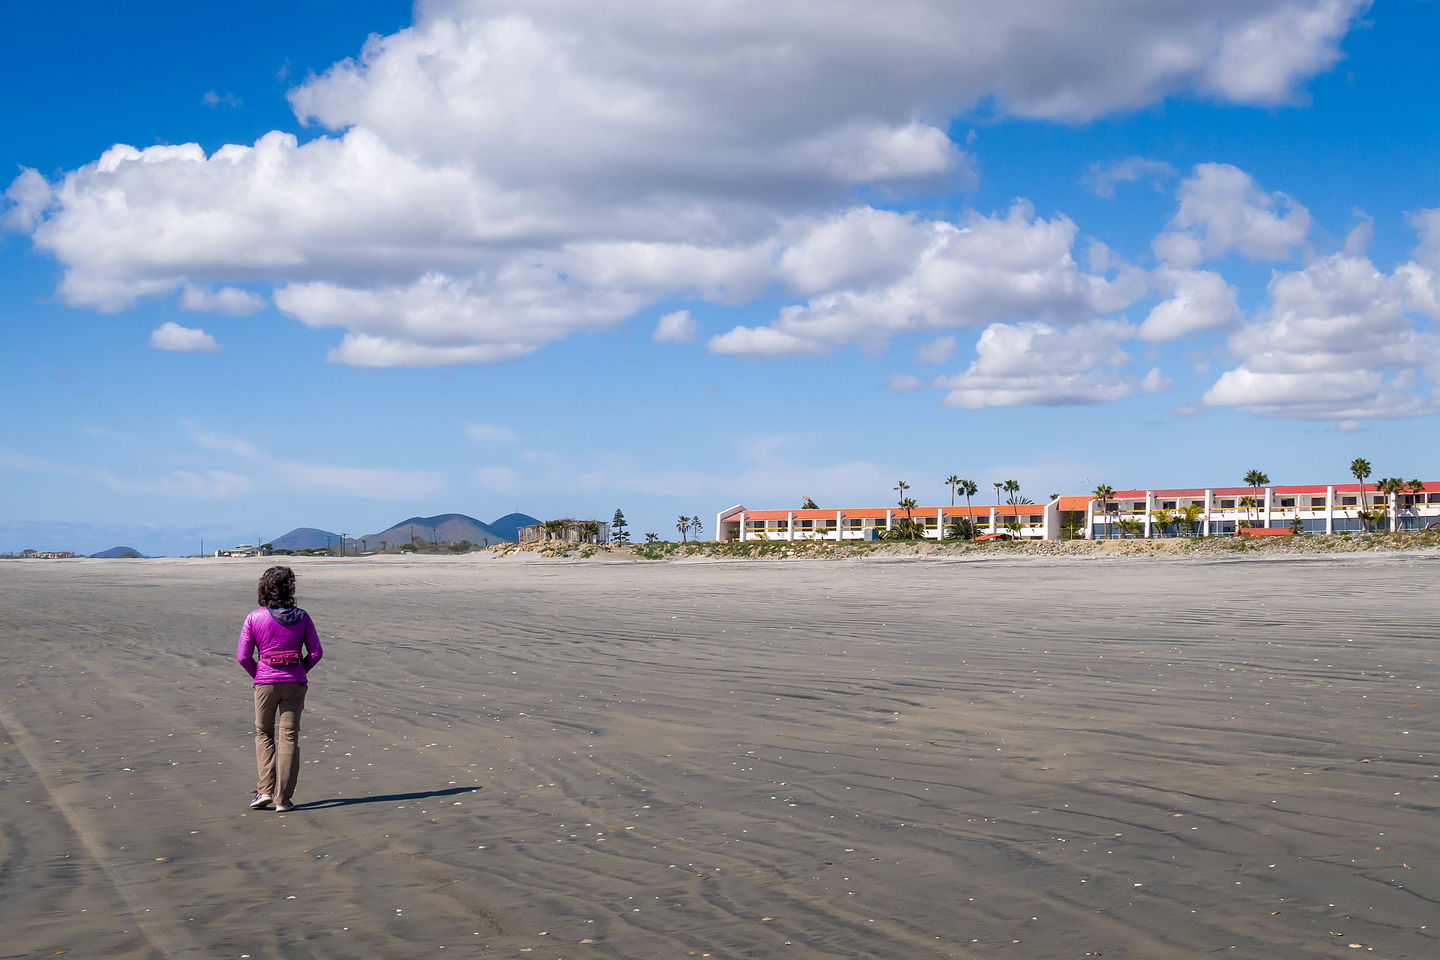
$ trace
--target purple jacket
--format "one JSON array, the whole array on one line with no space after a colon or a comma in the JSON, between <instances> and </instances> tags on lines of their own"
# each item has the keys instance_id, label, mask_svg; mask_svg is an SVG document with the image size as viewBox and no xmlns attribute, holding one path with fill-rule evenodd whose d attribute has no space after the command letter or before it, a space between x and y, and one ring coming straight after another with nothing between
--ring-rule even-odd
<instances>
[{"instance_id":1,"label":"purple jacket","mask_svg":"<svg viewBox=\"0 0 1440 960\"><path fill-rule=\"evenodd\" d=\"M299 608L270 608L260 607L248 614L240 633L235 658L251 677L255 685L292 682L305 683L308 670L320 662L323 652L313 621L305 611ZM265 662L269 656L286 650L301 654L299 663L289 666L280 666Z\"/></svg>"}]
</instances>

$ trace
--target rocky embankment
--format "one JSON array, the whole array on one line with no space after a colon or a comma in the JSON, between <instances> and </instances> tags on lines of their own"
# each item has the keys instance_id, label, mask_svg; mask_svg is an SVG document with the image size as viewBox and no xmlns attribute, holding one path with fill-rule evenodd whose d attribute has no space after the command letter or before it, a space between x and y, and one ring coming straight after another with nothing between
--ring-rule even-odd
<instances>
[{"instance_id":1,"label":"rocky embankment","mask_svg":"<svg viewBox=\"0 0 1440 960\"><path fill-rule=\"evenodd\" d=\"M976 559L1035 557L1248 557L1440 550L1440 531L1327 535L1312 534L1258 538L1227 536L1189 538L1004 542L925 541L877 542L773 541L628 544L582 544L550 541L522 544L509 543L490 548L490 552L501 557L615 560L751 559L841 559L919 557Z\"/></svg>"}]
</instances>

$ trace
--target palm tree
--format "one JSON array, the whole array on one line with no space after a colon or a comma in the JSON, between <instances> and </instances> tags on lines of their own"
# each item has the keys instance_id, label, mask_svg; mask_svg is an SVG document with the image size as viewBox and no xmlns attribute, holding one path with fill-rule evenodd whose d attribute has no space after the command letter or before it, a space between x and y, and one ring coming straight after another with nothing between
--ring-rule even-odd
<instances>
[{"instance_id":1,"label":"palm tree","mask_svg":"<svg viewBox=\"0 0 1440 960\"><path fill-rule=\"evenodd\" d=\"M1263 502L1260 493L1261 488L1270 483L1270 479L1267 474L1257 469L1252 469L1245 474L1243 479L1244 483L1255 489L1255 503L1257 507L1257 517L1259 504Z\"/></svg>"},{"instance_id":2,"label":"palm tree","mask_svg":"<svg viewBox=\"0 0 1440 960\"><path fill-rule=\"evenodd\" d=\"M1130 535L1139 536L1143 528L1141 522L1133 518L1125 518L1118 522L1123 538Z\"/></svg>"},{"instance_id":3,"label":"palm tree","mask_svg":"<svg viewBox=\"0 0 1440 960\"><path fill-rule=\"evenodd\" d=\"M1201 504L1197 504L1193 502L1185 507L1181 515L1188 529L1188 535L1193 538L1196 534L1197 525L1205 509Z\"/></svg>"},{"instance_id":4,"label":"palm tree","mask_svg":"<svg viewBox=\"0 0 1440 960\"><path fill-rule=\"evenodd\" d=\"M951 506L954 506L957 489L958 485L962 482L958 475L953 474L946 478L945 482L950 489L951 497Z\"/></svg>"},{"instance_id":5,"label":"palm tree","mask_svg":"<svg viewBox=\"0 0 1440 960\"><path fill-rule=\"evenodd\" d=\"M1411 512L1416 518L1416 528L1419 529L1419 515L1418 506L1423 502L1422 499L1425 492L1425 486L1424 482L1418 479L1411 479L1408 484L1408 489L1412 496Z\"/></svg>"},{"instance_id":6,"label":"palm tree","mask_svg":"<svg viewBox=\"0 0 1440 960\"><path fill-rule=\"evenodd\" d=\"M916 505L916 501L910 498L906 497L906 491L910 488L909 484L901 479L893 489L900 492L900 500L898 505L903 509L905 509L907 514L907 522L913 523L912 513L913 509Z\"/></svg>"},{"instance_id":7,"label":"palm tree","mask_svg":"<svg viewBox=\"0 0 1440 960\"><path fill-rule=\"evenodd\" d=\"M917 504L915 499L906 497L901 499L898 505L906 511L907 516L904 522L904 539L919 539L923 537L923 532L917 534L915 521L913 519L912 512Z\"/></svg>"},{"instance_id":8,"label":"palm tree","mask_svg":"<svg viewBox=\"0 0 1440 960\"><path fill-rule=\"evenodd\" d=\"M1396 513L1398 518L1399 503L1398 498L1407 488L1407 483L1400 477L1389 477L1377 481L1377 490L1389 497L1396 497ZM1375 518L1378 525L1385 517L1385 510L1377 510Z\"/></svg>"},{"instance_id":9,"label":"palm tree","mask_svg":"<svg viewBox=\"0 0 1440 960\"><path fill-rule=\"evenodd\" d=\"M1157 527L1159 531L1158 535L1161 539L1167 537L1166 528L1176 521L1176 517L1168 511L1163 509L1158 509L1152 513L1152 535Z\"/></svg>"},{"instance_id":10,"label":"palm tree","mask_svg":"<svg viewBox=\"0 0 1440 960\"><path fill-rule=\"evenodd\" d=\"M1018 495L1020 488L1018 481L1012 479L1008 479L1003 482L1002 489L1007 493L1006 502L1012 509L1011 519L1018 522L1018 513L1014 511L1014 507L1021 501Z\"/></svg>"},{"instance_id":11,"label":"palm tree","mask_svg":"<svg viewBox=\"0 0 1440 960\"><path fill-rule=\"evenodd\" d=\"M682 534L682 543L686 542L686 536L690 528L691 518L682 514L677 520L676 525L676 530Z\"/></svg>"},{"instance_id":12,"label":"palm tree","mask_svg":"<svg viewBox=\"0 0 1440 960\"><path fill-rule=\"evenodd\" d=\"M590 520L585 522L582 526L582 531L587 542L598 542L601 531L599 521Z\"/></svg>"},{"instance_id":13,"label":"palm tree","mask_svg":"<svg viewBox=\"0 0 1440 960\"><path fill-rule=\"evenodd\" d=\"M1102 516L1102 522L1106 525L1107 540L1109 536L1109 498L1113 496L1113 488L1107 484L1102 484L1097 486L1093 492L1094 499L1100 501L1103 509Z\"/></svg>"},{"instance_id":14,"label":"palm tree","mask_svg":"<svg viewBox=\"0 0 1440 960\"><path fill-rule=\"evenodd\" d=\"M952 518L948 528L949 535L957 539L970 540L974 538L974 525L972 519L968 517Z\"/></svg>"},{"instance_id":15,"label":"palm tree","mask_svg":"<svg viewBox=\"0 0 1440 960\"><path fill-rule=\"evenodd\" d=\"M1350 472L1359 482L1360 488L1358 502L1360 511L1368 508L1364 480L1371 475L1372 470L1370 462L1363 458L1355 458L1350 465Z\"/></svg>"},{"instance_id":16,"label":"palm tree","mask_svg":"<svg viewBox=\"0 0 1440 960\"><path fill-rule=\"evenodd\" d=\"M809 496L804 496L802 499L801 509L819 509L817 504Z\"/></svg>"},{"instance_id":17,"label":"palm tree","mask_svg":"<svg viewBox=\"0 0 1440 960\"><path fill-rule=\"evenodd\" d=\"M974 524L973 518L971 515L971 497L978 492L978 485L974 480L962 479L959 482L958 489L965 494L967 502L967 517L971 522L971 531L970 536L966 539L973 538Z\"/></svg>"},{"instance_id":18,"label":"palm tree","mask_svg":"<svg viewBox=\"0 0 1440 960\"><path fill-rule=\"evenodd\" d=\"M1258 505L1255 497L1247 495L1239 499L1239 505L1246 510L1248 525L1253 526L1254 521L1250 510Z\"/></svg>"}]
</instances>

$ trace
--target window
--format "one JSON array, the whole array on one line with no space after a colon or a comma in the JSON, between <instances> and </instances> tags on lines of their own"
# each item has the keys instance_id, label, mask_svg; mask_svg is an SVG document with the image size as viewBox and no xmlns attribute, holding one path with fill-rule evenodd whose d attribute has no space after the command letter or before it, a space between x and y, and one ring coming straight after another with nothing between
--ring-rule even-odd
<instances>
[{"instance_id":1,"label":"window","mask_svg":"<svg viewBox=\"0 0 1440 960\"><path fill-rule=\"evenodd\" d=\"M1172 500L1162 502L1161 508L1167 510L1173 510L1177 508L1177 501Z\"/></svg>"},{"instance_id":2,"label":"window","mask_svg":"<svg viewBox=\"0 0 1440 960\"><path fill-rule=\"evenodd\" d=\"M1220 500L1220 509L1234 509L1237 501L1233 499Z\"/></svg>"},{"instance_id":3,"label":"window","mask_svg":"<svg viewBox=\"0 0 1440 960\"><path fill-rule=\"evenodd\" d=\"M802 520L798 522L801 529L812 529L814 526L814 520Z\"/></svg>"},{"instance_id":4,"label":"window","mask_svg":"<svg viewBox=\"0 0 1440 960\"><path fill-rule=\"evenodd\" d=\"M1296 503L1295 498L1291 497L1292 498L1282 498L1280 505L1282 507L1294 507Z\"/></svg>"},{"instance_id":5,"label":"window","mask_svg":"<svg viewBox=\"0 0 1440 960\"><path fill-rule=\"evenodd\" d=\"M1440 503L1440 493L1428 493L1427 496L1427 503Z\"/></svg>"},{"instance_id":6,"label":"window","mask_svg":"<svg viewBox=\"0 0 1440 960\"><path fill-rule=\"evenodd\" d=\"M1345 497L1342 497L1341 503L1345 506L1353 506L1357 504L1357 498L1352 496Z\"/></svg>"}]
</instances>

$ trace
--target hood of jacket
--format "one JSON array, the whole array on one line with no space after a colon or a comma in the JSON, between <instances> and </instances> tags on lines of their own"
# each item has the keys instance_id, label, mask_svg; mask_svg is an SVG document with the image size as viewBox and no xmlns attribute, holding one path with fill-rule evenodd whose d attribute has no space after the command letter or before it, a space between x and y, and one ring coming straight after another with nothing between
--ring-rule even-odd
<instances>
[{"instance_id":1,"label":"hood of jacket","mask_svg":"<svg viewBox=\"0 0 1440 960\"><path fill-rule=\"evenodd\" d=\"M306 611L298 607L272 607L267 609L273 620L284 625L291 626L301 622L306 615Z\"/></svg>"}]
</instances>

